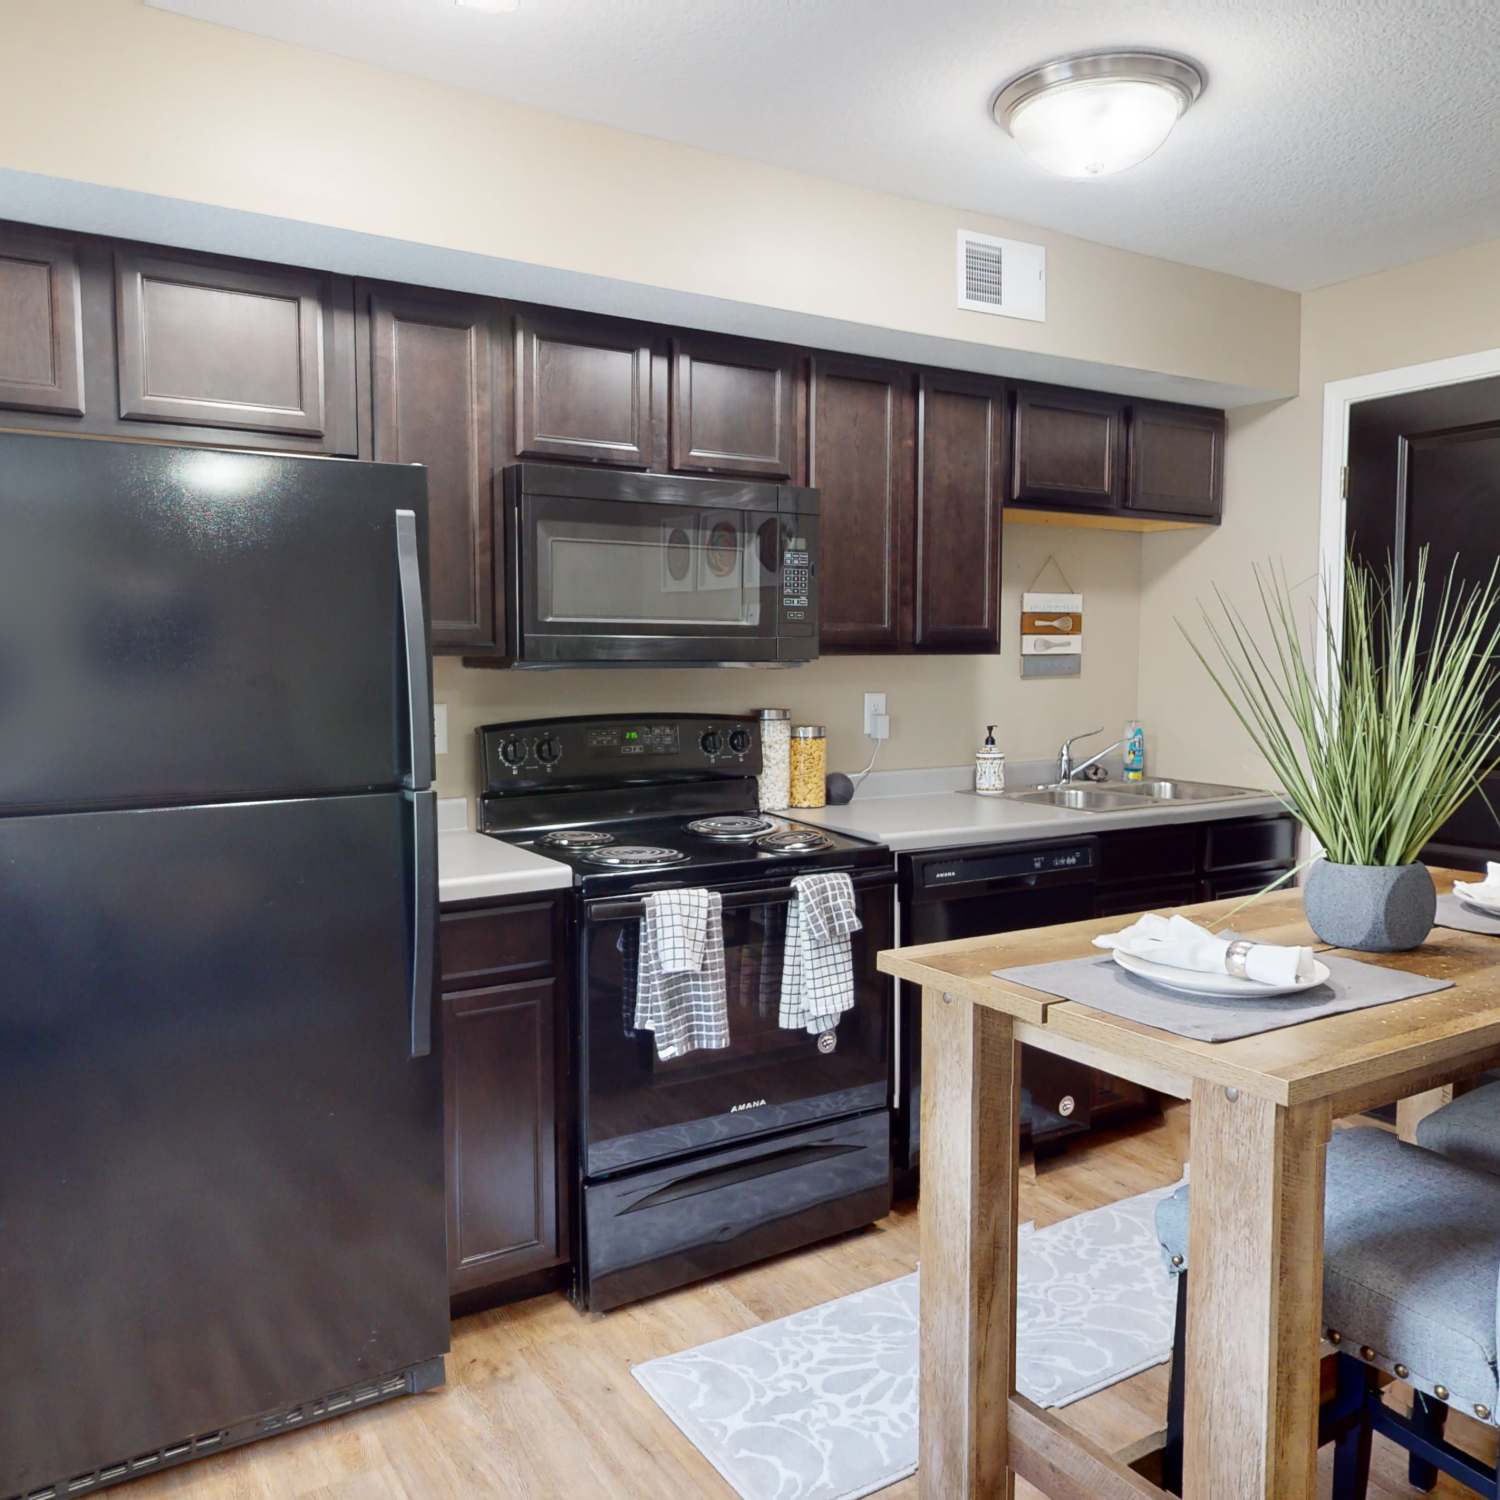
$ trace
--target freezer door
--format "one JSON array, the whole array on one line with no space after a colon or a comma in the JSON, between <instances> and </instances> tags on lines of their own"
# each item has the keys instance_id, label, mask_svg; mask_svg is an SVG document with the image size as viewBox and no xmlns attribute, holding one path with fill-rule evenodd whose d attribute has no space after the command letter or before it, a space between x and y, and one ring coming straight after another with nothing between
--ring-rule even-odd
<instances>
[{"instance_id":1,"label":"freezer door","mask_svg":"<svg viewBox=\"0 0 1500 1500\"><path fill-rule=\"evenodd\" d=\"M440 1075L436 1057L411 1055L412 799L392 793L270 803L0 819L0 1416L0 1495L23 1493L439 1356L448 1344Z\"/></svg>"},{"instance_id":2,"label":"freezer door","mask_svg":"<svg viewBox=\"0 0 1500 1500\"><path fill-rule=\"evenodd\" d=\"M0 816L10 811L142 806L422 785L430 779L431 721L426 682L426 623L420 600L425 539L425 470L413 467L0 433ZM416 556L403 570L398 512L410 514L405 551Z\"/></svg>"}]
</instances>

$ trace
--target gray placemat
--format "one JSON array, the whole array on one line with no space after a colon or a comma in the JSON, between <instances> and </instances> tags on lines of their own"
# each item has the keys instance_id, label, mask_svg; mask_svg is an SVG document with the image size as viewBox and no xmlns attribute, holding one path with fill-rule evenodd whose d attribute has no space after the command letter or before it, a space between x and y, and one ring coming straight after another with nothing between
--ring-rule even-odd
<instances>
[{"instance_id":1,"label":"gray placemat","mask_svg":"<svg viewBox=\"0 0 1500 1500\"><path fill-rule=\"evenodd\" d=\"M1439 896L1437 903L1436 924L1445 928L1482 934L1500 936L1500 918L1490 917L1464 905L1455 894Z\"/></svg>"},{"instance_id":2,"label":"gray placemat","mask_svg":"<svg viewBox=\"0 0 1500 1500\"><path fill-rule=\"evenodd\" d=\"M1329 981L1297 996L1280 999L1194 997L1165 990L1125 971L1105 952L1096 956L994 970L993 975L1127 1019L1196 1040L1220 1043L1333 1015L1381 1005L1452 987L1452 982L1380 967L1344 957L1319 954L1330 971Z\"/></svg>"}]
</instances>

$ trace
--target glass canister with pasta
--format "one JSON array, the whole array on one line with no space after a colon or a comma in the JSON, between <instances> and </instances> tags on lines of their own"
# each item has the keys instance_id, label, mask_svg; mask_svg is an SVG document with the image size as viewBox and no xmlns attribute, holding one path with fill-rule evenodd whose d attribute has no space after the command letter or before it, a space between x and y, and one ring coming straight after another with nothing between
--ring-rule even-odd
<instances>
[{"instance_id":1,"label":"glass canister with pasta","mask_svg":"<svg viewBox=\"0 0 1500 1500\"><path fill-rule=\"evenodd\" d=\"M826 730L825 726L799 725L792 728L790 748L790 806L796 808L822 808L826 802L827 750Z\"/></svg>"}]
</instances>

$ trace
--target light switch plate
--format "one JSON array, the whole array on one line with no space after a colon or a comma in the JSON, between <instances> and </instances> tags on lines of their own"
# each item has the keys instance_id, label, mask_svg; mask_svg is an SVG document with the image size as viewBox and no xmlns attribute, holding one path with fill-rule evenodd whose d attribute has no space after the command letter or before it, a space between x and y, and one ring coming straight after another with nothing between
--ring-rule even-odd
<instances>
[{"instance_id":1,"label":"light switch plate","mask_svg":"<svg viewBox=\"0 0 1500 1500\"><path fill-rule=\"evenodd\" d=\"M448 733L447 710L446 705L442 703L435 703L433 708L434 722L434 734L435 754L442 755L448 753Z\"/></svg>"}]
</instances>

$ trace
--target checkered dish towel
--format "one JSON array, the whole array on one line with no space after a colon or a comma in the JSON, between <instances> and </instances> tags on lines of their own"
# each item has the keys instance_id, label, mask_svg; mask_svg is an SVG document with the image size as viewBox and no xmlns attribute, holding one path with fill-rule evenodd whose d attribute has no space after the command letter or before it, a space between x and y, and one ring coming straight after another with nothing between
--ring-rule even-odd
<instances>
[{"instance_id":1,"label":"checkered dish towel","mask_svg":"<svg viewBox=\"0 0 1500 1500\"><path fill-rule=\"evenodd\" d=\"M829 873L795 877L792 882L796 894L789 905L778 1024L786 1029L802 1028L817 1035L836 1026L840 1014L854 1005L854 991L850 936L862 927L856 912L852 883L847 873Z\"/></svg>"},{"instance_id":2,"label":"checkered dish towel","mask_svg":"<svg viewBox=\"0 0 1500 1500\"><path fill-rule=\"evenodd\" d=\"M726 1048L729 1043L721 894L695 888L654 892L644 897L636 990L635 1029L654 1032L657 1057L665 1062L695 1050Z\"/></svg>"}]
</instances>

